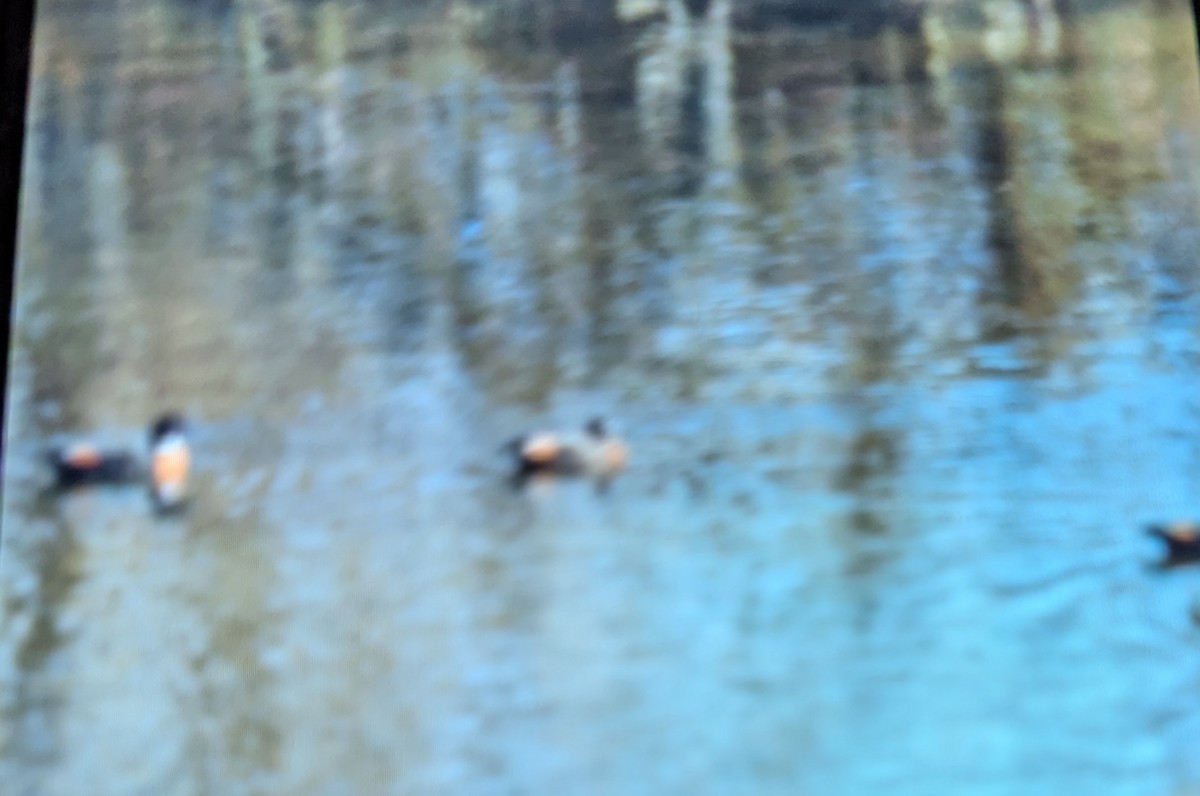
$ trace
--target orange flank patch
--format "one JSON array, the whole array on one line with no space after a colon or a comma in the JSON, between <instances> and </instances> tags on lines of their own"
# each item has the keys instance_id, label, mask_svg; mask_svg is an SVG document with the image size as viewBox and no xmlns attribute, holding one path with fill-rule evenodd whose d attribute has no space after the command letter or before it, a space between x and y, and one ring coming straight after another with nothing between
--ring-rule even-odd
<instances>
[{"instance_id":1,"label":"orange flank patch","mask_svg":"<svg viewBox=\"0 0 1200 796\"><path fill-rule=\"evenodd\" d=\"M157 452L153 455L152 470L152 478L157 487L177 487L183 484L187 477L190 465L190 454L186 447L174 447L168 450Z\"/></svg>"},{"instance_id":2,"label":"orange flank patch","mask_svg":"<svg viewBox=\"0 0 1200 796\"><path fill-rule=\"evenodd\" d=\"M97 467L101 464L102 456L99 449L91 445L76 445L64 453L63 460L69 466L82 469L89 469Z\"/></svg>"},{"instance_id":3,"label":"orange flank patch","mask_svg":"<svg viewBox=\"0 0 1200 796\"><path fill-rule=\"evenodd\" d=\"M561 447L557 439L549 434L537 434L527 439L521 449L521 456L527 461L534 464L549 464L560 454Z\"/></svg>"}]
</instances>

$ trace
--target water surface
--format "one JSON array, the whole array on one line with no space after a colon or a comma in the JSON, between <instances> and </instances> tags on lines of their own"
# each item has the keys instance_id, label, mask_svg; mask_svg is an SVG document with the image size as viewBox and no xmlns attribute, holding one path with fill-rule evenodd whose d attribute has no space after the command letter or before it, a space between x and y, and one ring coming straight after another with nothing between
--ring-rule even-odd
<instances>
[{"instance_id":1,"label":"water surface","mask_svg":"<svg viewBox=\"0 0 1200 796\"><path fill-rule=\"evenodd\" d=\"M715 12L690 27L658 20L595 37L485 38L470 10L443 15L433 6L384 17L365 4L248 4L235 10L138 0L113 8L45 0L39 9L23 198L5 487L0 648L0 780L11 794L923 794L1200 793L1200 630L1190 620L1200 578L1151 572L1141 522L1196 514L1200 356L1200 86L1189 12L1175 4L1109 3L1029 33L996 2L983 15L931 13L924 45L888 28L866 42L838 26L744 31ZM44 499L40 448L73 432L140 447L147 418L170 406L194 418L197 470L193 509L179 520L154 520L139 488ZM610 416L634 446L633 467L605 499L576 483L533 497L507 491L496 447L531 424L578 425L595 412Z\"/></svg>"}]
</instances>

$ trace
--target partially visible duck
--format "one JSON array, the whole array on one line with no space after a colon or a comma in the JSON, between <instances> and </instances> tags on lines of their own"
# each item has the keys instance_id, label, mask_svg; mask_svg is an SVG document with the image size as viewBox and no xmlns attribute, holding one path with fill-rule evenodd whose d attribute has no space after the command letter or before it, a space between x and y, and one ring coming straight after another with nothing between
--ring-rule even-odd
<instances>
[{"instance_id":1,"label":"partially visible duck","mask_svg":"<svg viewBox=\"0 0 1200 796\"><path fill-rule=\"evenodd\" d=\"M47 452L46 457L55 473L56 485L59 489L70 489L81 486L99 484L119 484L132 482L138 478L140 471L136 457L127 451L103 450L92 443L76 443L68 446L53 449Z\"/></svg>"},{"instance_id":2,"label":"partially visible duck","mask_svg":"<svg viewBox=\"0 0 1200 796\"><path fill-rule=\"evenodd\" d=\"M515 469L513 482L518 488L534 477L556 476L567 477L586 477L594 479L598 490L603 492L627 466L629 453L627 444L610 433L604 420L600 418L592 418L585 426L582 433L537 432L518 437L507 444L504 449L513 457Z\"/></svg>"},{"instance_id":3,"label":"partially visible duck","mask_svg":"<svg viewBox=\"0 0 1200 796\"><path fill-rule=\"evenodd\" d=\"M184 422L179 415L171 413L161 416L153 425L150 432L150 481L151 495L158 512L170 512L182 508L186 502L187 485L191 461L191 455Z\"/></svg>"},{"instance_id":4,"label":"partially visible duck","mask_svg":"<svg viewBox=\"0 0 1200 796\"><path fill-rule=\"evenodd\" d=\"M1166 525L1161 524L1148 526L1147 533L1164 541L1167 547L1166 557L1162 562L1164 566L1173 566L1200 563L1200 524L1184 521Z\"/></svg>"}]
</instances>

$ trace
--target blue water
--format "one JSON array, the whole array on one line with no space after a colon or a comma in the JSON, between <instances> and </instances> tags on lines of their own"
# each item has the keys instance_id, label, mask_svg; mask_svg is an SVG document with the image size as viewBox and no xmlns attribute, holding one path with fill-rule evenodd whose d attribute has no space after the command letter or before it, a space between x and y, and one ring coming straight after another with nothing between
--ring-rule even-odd
<instances>
[{"instance_id":1,"label":"blue water","mask_svg":"<svg viewBox=\"0 0 1200 796\"><path fill-rule=\"evenodd\" d=\"M460 37L455 23L374 16L364 7L295 13L296 60L269 68L244 38L254 10L194 18L149 1L81 16L49 1L40 10L20 245L0 571L0 780L16 794L991 794L1182 794L1200 789L1200 572L1159 572L1143 523L1197 515L1199 383L1200 89L1187 15L1120 5L1064 21L1059 41L1033 57L1004 43L1005 28L948 27L928 82L851 82L843 32L794 30L729 38L702 26L690 52L654 24L602 55L520 51ZM192 509L179 519L154 519L139 488L43 498L42 446L83 433L139 448L146 419L170 405L192 418L196 468ZM633 449L632 467L604 497L575 481L520 495L507 489L500 443L531 426L575 427L600 412ZM341 23L357 46L324 72L307 47ZM687 80L688 52L707 80Z\"/></svg>"}]
</instances>

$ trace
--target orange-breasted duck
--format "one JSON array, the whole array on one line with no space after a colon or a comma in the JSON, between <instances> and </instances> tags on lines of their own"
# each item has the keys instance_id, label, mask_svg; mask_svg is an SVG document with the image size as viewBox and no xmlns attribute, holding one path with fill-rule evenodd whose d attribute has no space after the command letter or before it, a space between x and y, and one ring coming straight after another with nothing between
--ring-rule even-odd
<instances>
[{"instance_id":1,"label":"orange-breasted duck","mask_svg":"<svg viewBox=\"0 0 1200 796\"><path fill-rule=\"evenodd\" d=\"M1164 541L1166 545L1166 556L1162 563L1165 567L1200 563L1200 523L1184 521L1170 524L1151 525L1147 527L1147 533Z\"/></svg>"},{"instance_id":2,"label":"orange-breasted duck","mask_svg":"<svg viewBox=\"0 0 1200 796\"><path fill-rule=\"evenodd\" d=\"M180 416L175 414L165 414L156 421L150 430L150 490L156 509L163 513L181 509L186 503L188 478L191 464L191 453L184 422Z\"/></svg>"},{"instance_id":3,"label":"orange-breasted duck","mask_svg":"<svg viewBox=\"0 0 1200 796\"><path fill-rule=\"evenodd\" d=\"M509 442L504 449L513 457L514 469L513 484L519 487L535 476L586 477L594 479L599 490L603 492L628 465L629 451L625 442L611 433L603 419L594 417L585 426L582 432L536 432L524 435Z\"/></svg>"}]
</instances>

